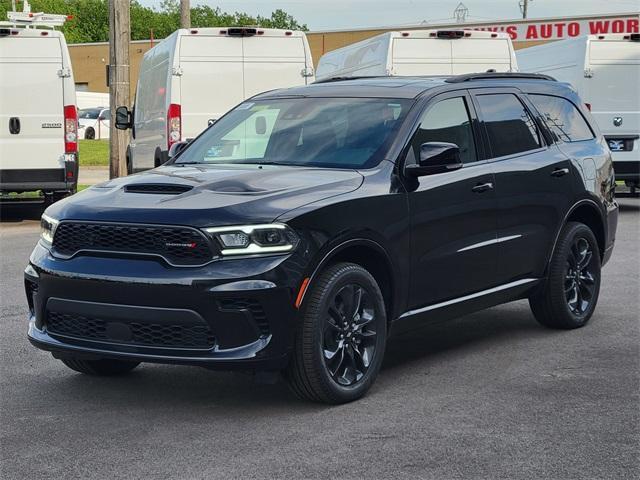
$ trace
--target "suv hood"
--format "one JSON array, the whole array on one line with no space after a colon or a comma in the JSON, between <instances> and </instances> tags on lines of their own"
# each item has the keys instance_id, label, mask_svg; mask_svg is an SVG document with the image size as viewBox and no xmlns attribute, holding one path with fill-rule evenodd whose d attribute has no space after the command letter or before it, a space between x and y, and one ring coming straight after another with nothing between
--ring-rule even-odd
<instances>
[{"instance_id":1,"label":"suv hood","mask_svg":"<svg viewBox=\"0 0 640 480\"><path fill-rule=\"evenodd\" d=\"M290 210L324 199L356 190L363 183L363 176L355 170L278 166L237 165L209 166L195 165L179 166L169 165L136 175L112 180L95 186L49 207L47 214L63 220L83 220L140 223L179 224L199 227L270 222Z\"/></svg>"}]
</instances>

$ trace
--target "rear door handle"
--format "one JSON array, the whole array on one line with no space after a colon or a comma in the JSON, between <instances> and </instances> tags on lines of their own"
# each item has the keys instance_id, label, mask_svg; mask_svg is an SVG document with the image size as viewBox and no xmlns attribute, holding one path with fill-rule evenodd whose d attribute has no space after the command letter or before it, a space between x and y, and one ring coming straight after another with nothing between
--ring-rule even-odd
<instances>
[{"instance_id":1,"label":"rear door handle","mask_svg":"<svg viewBox=\"0 0 640 480\"><path fill-rule=\"evenodd\" d=\"M569 169L567 168L557 168L552 171L551 176L557 177L561 177L569 173Z\"/></svg>"},{"instance_id":2,"label":"rear door handle","mask_svg":"<svg viewBox=\"0 0 640 480\"><path fill-rule=\"evenodd\" d=\"M19 134L21 129L19 117L11 117L9 120L9 130L11 134Z\"/></svg>"},{"instance_id":3,"label":"rear door handle","mask_svg":"<svg viewBox=\"0 0 640 480\"><path fill-rule=\"evenodd\" d=\"M479 193L494 189L493 188L493 183L489 182L486 183L478 184L472 188L472 192Z\"/></svg>"}]
</instances>

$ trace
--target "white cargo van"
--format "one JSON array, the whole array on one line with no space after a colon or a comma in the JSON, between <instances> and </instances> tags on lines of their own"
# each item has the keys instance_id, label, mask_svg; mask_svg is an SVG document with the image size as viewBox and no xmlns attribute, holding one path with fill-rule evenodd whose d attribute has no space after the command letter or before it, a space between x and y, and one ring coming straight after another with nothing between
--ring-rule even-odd
<instances>
[{"instance_id":1,"label":"white cargo van","mask_svg":"<svg viewBox=\"0 0 640 480\"><path fill-rule=\"evenodd\" d=\"M67 17L38 13L8 12L9 21L0 23L0 193L41 190L49 201L75 191L78 171L77 115L75 89L69 54L64 36L52 27L62 24Z\"/></svg>"},{"instance_id":2,"label":"white cargo van","mask_svg":"<svg viewBox=\"0 0 640 480\"><path fill-rule=\"evenodd\" d=\"M467 30L412 30L388 32L342 48L328 52L321 57L317 65L316 76L317 81L341 77L370 76L409 76L432 75L452 75L481 72L492 70L499 72L514 72L518 70L516 58L510 37L504 33Z\"/></svg>"},{"instance_id":3,"label":"white cargo van","mask_svg":"<svg viewBox=\"0 0 640 480\"><path fill-rule=\"evenodd\" d=\"M635 33L627 34L609 34L585 36L519 50L517 56L521 71L547 74L559 80L572 84L592 112L612 151L614 168L617 180L622 180L634 189L640 187L640 34Z\"/></svg>"},{"instance_id":4,"label":"white cargo van","mask_svg":"<svg viewBox=\"0 0 640 480\"><path fill-rule=\"evenodd\" d=\"M127 154L129 173L152 168L166 161L169 148L175 142L195 137L231 108L245 99L263 91L277 88L302 85L313 81L313 63L305 32L274 29L221 27L217 28L182 29L175 32L146 53L141 65L133 111L131 115L132 140Z\"/></svg>"}]
</instances>

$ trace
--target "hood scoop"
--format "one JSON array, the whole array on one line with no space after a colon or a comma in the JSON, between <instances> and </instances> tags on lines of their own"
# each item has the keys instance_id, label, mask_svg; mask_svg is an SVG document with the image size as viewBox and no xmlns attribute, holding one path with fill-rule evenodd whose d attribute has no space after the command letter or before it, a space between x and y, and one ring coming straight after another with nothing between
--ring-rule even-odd
<instances>
[{"instance_id":1,"label":"hood scoop","mask_svg":"<svg viewBox=\"0 0 640 480\"><path fill-rule=\"evenodd\" d=\"M178 195L189 191L193 189L193 186L187 185L173 184L149 183L147 184L129 184L124 187L125 192L130 193L152 194L173 195Z\"/></svg>"}]
</instances>

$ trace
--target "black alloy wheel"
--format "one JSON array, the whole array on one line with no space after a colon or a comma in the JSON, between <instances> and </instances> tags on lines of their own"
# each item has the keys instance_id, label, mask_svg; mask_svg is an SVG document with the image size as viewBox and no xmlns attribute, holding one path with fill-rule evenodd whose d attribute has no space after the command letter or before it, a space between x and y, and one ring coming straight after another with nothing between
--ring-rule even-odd
<instances>
[{"instance_id":1,"label":"black alloy wheel","mask_svg":"<svg viewBox=\"0 0 640 480\"><path fill-rule=\"evenodd\" d=\"M299 327L296 333L294 348L288 369L285 374L291 388L296 395L304 399L331 404L337 404L356 400L365 394L374 382L382 363L387 337L387 319L384 298L374 277L362 266L351 263L338 263L328 267L313 279L302 304Z\"/></svg>"},{"instance_id":2,"label":"black alloy wheel","mask_svg":"<svg viewBox=\"0 0 640 480\"><path fill-rule=\"evenodd\" d=\"M347 284L336 293L326 309L324 327L323 355L326 367L334 381L341 385L346 386L352 385L362 379L368 370L375 352L376 344L376 334L375 309L369 293L361 286L357 284Z\"/></svg>"},{"instance_id":3,"label":"black alloy wheel","mask_svg":"<svg viewBox=\"0 0 640 480\"><path fill-rule=\"evenodd\" d=\"M593 250L587 239L583 237L576 237L571 247L567 260L567 266L565 278L565 293L568 307L573 314L582 316L588 309L595 296L595 277L593 272L594 254Z\"/></svg>"},{"instance_id":4,"label":"black alloy wheel","mask_svg":"<svg viewBox=\"0 0 640 480\"><path fill-rule=\"evenodd\" d=\"M569 222L560 233L551 259L549 263L547 278L541 286L529 299L530 305L537 320L542 324L550 328L570 329L584 326L590 319L595 309L599 295L601 259L597 240L589 227L579 222Z\"/></svg>"}]
</instances>

